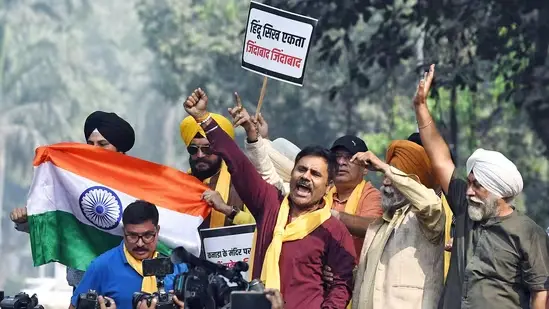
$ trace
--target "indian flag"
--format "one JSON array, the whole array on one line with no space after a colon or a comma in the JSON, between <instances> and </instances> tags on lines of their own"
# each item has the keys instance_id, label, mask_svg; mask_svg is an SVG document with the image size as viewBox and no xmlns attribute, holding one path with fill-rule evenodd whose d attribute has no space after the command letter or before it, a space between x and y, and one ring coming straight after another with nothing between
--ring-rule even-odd
<instances>
[{"instance_id":1,"label":"indian flag","mask_svg":"<svg viewBox=\"0 0 549 309\"><path fill-rule=\"evenodd\" d=\"M76 269L85 270L92 260L104 252L120 244L123 235L122 226L122 214L125 207L138 199L147 201L156 205L159 211L160 241L159 251L166 252L171 248L182 246L198 256L202 247L197 229L211 209L201 200L201 195L207 188L204 184L194 177L175 169L122 154L83 144L71 143L62 143L36 149L34 164L34 175L28 198L27 206L32 252L35 267L54 261Z\"/></svg>"}]
</instances>

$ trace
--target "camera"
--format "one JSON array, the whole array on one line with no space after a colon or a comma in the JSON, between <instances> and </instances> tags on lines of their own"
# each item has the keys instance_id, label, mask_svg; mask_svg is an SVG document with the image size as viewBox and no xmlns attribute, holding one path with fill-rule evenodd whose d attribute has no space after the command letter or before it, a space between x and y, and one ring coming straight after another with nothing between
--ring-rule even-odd
<instances>
[{"instance_id":1,"label":"camera","mask_svg":"<svg viewBox=\"0 0 549 309\"><path fill-rule=\"evenodd\" d=\"M132 304L133 308L137 308L138 303L141 301L146 301L148 306L150 306L153 298L157 298L156 309L173 309L178 307L173 301L173 294L165 291L164 284L164 278L168 275L174 273L174 266L169 258L161 257L162 258L149 259L143 260L143 276L155 276L156 278L158 291L153 293L139 292L134 292L132 299Z\"/></svg>"},{"instance_id":2,"label":"camera","mask_svg":"<svg viewBox=\"0 0 549 309\"><path fill-rule=\"evenodd\" d=\"M79 294L77 302L76 309L100 309L100 305L98 301L98 295L94 290L90 290L86 293L83 293ZM107 299L105 299L105 305L106 307L110 307L110 301Z\"/></svg>"},{"instance_id":3,"label":"camera","mask_svg":"<svg viewBox=\"0 0 549 309\"><path fill-rule=\"evenodd\" d=\"M30 296L27 294L22 292L18 294L13 297L4 297L4 292L0 290L0 308L3 309L44 309L44 307L38 304L38 299L36 294Z\"/></svg>"},{"instance_id":4,"label":"camera","mask_svg":"<svg viewBox=\"0 0 549 309\"><path fill-rule=\"evenodd\" d=\"M174 294L180 299L184 301L186 309L216 309L221 308L226 309L230 308L230 296L233 291L249 291L264 292L264 287L262 282L256 279L249 282L242 277L242 272L248 271L248 264L244 262L238 261L232 268L205 260L196 257L188 252L182 247L175 248L171 255L171 261L175 264L185 263L189 265L190 270L187 274L177 275L174 281ZM236 284L236 287L229 287L227 281Z\"/></svg>"}]
</instances>

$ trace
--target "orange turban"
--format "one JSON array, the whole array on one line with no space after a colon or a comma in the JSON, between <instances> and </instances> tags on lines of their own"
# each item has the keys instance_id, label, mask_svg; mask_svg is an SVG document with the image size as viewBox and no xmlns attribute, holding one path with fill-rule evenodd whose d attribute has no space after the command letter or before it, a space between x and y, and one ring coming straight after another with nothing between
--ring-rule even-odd
<instances>
[{"instance_id":1,"label":"orange turban","mask_svg":"<svg viewBox=\"0 0 549 309\"><path fill-rule=\"evenodd\" d=\"M186 146L189 146L192 140L198 134L205 137L207 136L202 128L196 121L193 117L187 116L180 124L180 131L181 137L184 142ZM235 139L235 134L234 129L232 123L228 119L223 116L218 114L210 113L211 117L217 122L218 126L226 132L231 138Z\"/></svg>"},{"instance_id":2,"label":"orange turban","mask_svg":"<svg viewBox=\"0 0 549 309\"><path fill-rule=\"evenodd\" d=\"M396 140L391 143L386 154L386 162L390 165L398 169L407 174L416 175L422 184L429 188L433 188L437 185L435 176L429 159L423 147L413 142L405 140Z\"/></svg>"}]
</instances>

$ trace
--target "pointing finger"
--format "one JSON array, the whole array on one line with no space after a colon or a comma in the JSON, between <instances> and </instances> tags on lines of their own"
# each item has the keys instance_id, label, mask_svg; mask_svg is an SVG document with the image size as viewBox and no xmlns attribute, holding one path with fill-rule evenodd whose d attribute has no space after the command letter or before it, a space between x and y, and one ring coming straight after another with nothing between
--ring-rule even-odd
<instances>
[{"instance_id":1,"label":"pointing finger","mask_svg":"<svg viewBox=\"0 0 549 309\"><path fill-rule=\"evenodd\" d=\"M236 106L241 108L242 106L241 99L237 92L234 92L234 97L236 105Z\"/></svg>"}]
</instances>

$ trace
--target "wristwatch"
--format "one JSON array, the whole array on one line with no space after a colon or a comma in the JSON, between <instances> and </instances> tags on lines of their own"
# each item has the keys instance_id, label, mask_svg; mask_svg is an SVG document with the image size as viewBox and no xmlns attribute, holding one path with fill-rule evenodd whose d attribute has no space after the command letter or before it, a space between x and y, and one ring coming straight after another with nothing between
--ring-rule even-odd
<instances>
[{"instance_id":1,"label":"wristwatch","mask_svg":"<svg viewBox=\"0 0 549 309\"><path fill-rule=\"evenodd\" d=\"M228 215L228 219L232 221L236 216L240 210L240 209L236 208L238 207L232 206L232 210L230 214Z\"/></svg>"}]
</instances>

